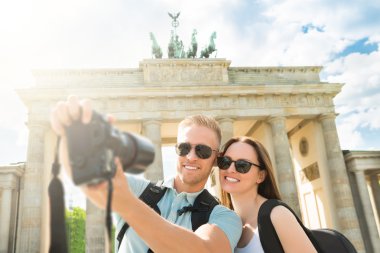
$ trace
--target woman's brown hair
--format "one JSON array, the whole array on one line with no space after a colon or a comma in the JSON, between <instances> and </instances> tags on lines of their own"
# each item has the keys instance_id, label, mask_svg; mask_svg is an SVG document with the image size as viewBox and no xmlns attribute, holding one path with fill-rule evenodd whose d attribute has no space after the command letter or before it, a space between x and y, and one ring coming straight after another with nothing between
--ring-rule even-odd
<instances>
[{"instance_id":1,"label":"woman's brown hair","mask_svg":"<svg viewBox=\"0 0 380 253\"><path fill-rule=\"evenodd\" d=\"M269 155L265 147L258 141L254 139L244 136L236 137L232 138L225 143L222 151L220 155L223 156L231 145L234 143L239 142L245 143L251 146L257 154L258 162L260 166L260 170L266 170L264 181L259 184L258 189L258 194L268 199L277 199L281 200L280 194L275 179L273 172L273 168L271 160ZM232 205L230 194L222 190L222 194L221 199L222 204L228 207L233 210L234 209Z\"/></svg>"}]
</instances>

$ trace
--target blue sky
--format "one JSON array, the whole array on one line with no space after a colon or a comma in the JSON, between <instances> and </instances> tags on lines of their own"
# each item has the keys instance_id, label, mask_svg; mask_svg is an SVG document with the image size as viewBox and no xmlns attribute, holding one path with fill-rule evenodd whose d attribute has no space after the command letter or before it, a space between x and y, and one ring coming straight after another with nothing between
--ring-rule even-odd
<instances>
[{"instance_id":1,"label":"blue sky","mask_svg":"<svg viewBox=\"0 0 380 253\"><path fill-rule=\"evenodd\" d=\"M14 89L32 86L34 81L30 69L47 68L136 68L142 59L151 57L149 32L153 32L165 55L170 35L171 21L167 13L180 11L178 33L187 48L190 43L191 33L194 28L198 30L197 39L200 49L206 44L212 31L217 31L216 46L218 50L218 56L232 61L232 66L302 66L319 65L324 67L321 76L322 81L345 84L341 93L335 98L336 110L339 114L337 118L337 126L342 149L364 150L375 149L380 150L380 14L380 1L324 0L288 0L282 1L266 0L254 1L232 0L194 0L190 1L170 0L142 0L138 1L126 0L14 0L0 3L0 165L26 160L27 134L25 124L27 112L15 93Z\"/></svg>"}]
</instances>

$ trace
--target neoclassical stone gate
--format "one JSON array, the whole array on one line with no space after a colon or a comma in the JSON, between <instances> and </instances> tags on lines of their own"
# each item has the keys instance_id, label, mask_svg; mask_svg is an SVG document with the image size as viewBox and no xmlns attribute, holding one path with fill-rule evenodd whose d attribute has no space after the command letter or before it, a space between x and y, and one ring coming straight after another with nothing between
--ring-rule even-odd
<instances>
[{"instance_id":1,"label":"neoclassical stone gate","mask_svg":"<svg viewBox=\"0 0 380 253\"><path fill-rule=\"evenodd\" d=\"M345 165L336 130L333 98L340 92L342 84L320 82L319 75L322 67L230 67L230 61L223 59L156 59L141 61L138 69L41 70L33 72L37 84L32 88L18 91L20 96L29 109L28 126L30 131L27 162L24 174L25 182L21 195L17 247L17 252L47 252L49 239L48 234L48 208L47 187L50 176L50 165L53 159L55 137L49 127L48 118L50 109L59 100L65 99L70 94L92 99L95 108L100 112L113 114L117 119L117 127L125 131L133 131L147 136L154 142L156 149L156 159L144 176L152 180L163 179L161 146L175 144L176 130L178 122L188 115L200 113L215 116L220 123L223 133L223 141L235 135L246 135L259 139L268 149L274 163L276 175L282 196L303 218L310 227L328 226L340 230L351 240L361 253L365 250L349 184ZM99 225L97 211L91 205L88 209L88 231L97 227L98 233L87 233L88 247L87 252L101 252L104 246L103 230ZM214 177L216 185L218 180Z\"/></svg>"}]
</instances>

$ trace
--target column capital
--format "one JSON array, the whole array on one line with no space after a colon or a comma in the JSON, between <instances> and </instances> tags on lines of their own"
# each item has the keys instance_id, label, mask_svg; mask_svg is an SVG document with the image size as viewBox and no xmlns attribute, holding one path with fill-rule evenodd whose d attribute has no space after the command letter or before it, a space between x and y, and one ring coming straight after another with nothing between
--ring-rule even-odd
<instances>
[{"instance_id":1,"label":"column capital","mask_svg":"<svg viewBox=\"0 0 380 253\"><path fill-rule=\"evenodd\" d=\"M351 171L356 174L354 175L366 176L365 171L361 170L355 170Z\"/></svg>"},{"instance_id":2,"label":"column capital","mask_svg":"<svg viewBox=\"0 0 380 253\"><path fill-rule=\"evenodd\" d=\"M159 119L143 119L142 121L142 125L144 126L153 124L157 124L161 125L162 123L163 122Z\"/></svg>"},{"instance_id":3,"label":"column capital","mask_svg":"<svg viewBox=\"0 0 380 253\"><path fill-rule=\"evenodd\" d=\"M339 114L335 113L331 112L332 113L325 113L321 114L316 118L321 121L323 120L330 119L331 119L335 120L337 115Z\"/></svg>"},{"instance_id":4,"label":"column capital","mask_svg":"<svg viewBox=\"0 0 380 253\"><path fill-rule=\"evenodd\" d=\"M226 122L224 121L230 122L234 122L236 118L236 116L228 115L224 116L216 116L215 119L217 121L220 123L221 122Z\"/></svg>"},{"instance_id":5,"label":"column capital","mask_svg":"<svg viewBox=\"0 0 380 253\"><path fill-rule=\"evenodd\" d=\"M286 116L282 115L271 115L267 117L266 121L270 123L271 124L272 124L279 121L284 121L286 120Z\"/></svg>"}]
</instances>

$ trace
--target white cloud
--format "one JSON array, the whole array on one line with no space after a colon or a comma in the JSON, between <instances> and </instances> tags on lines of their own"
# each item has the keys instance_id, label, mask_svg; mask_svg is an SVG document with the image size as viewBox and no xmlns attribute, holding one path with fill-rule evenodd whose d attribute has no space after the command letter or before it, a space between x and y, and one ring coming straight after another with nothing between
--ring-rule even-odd
<instances>
[{"instance_id":1,"label":"white cloud","mask_svg":"<svg viewBox=\"0 0 380 253\"><path fill-rule=\"evenodd\" d=\"M0 91L0 125L4 128L20 129L26 120L26 109L19 98L14 90L10 89L2 88Z\"/></svg>"},{"instance_id":2,"label":"white cloud","mask_svg":"<svg viewBox=\"0 0 380 253\"><path fill-rule=\"evenodd\" d=\"M365 144L364 141L362 134L358 131L352 126L350 121L346 121L339 124L338 132L340 143L342 149L357 149Z\"/></svg>"},{"instance_id":3,"label":"white cloud","mask_svg":"<svg viewBox=\"0 0 380 253\"><path fill-rule=\"evenodd\" d=\"M343 147L347 148L356 149L364 146L365 141L363 135L360 131L365 131L365 129L379 131L380 129L380 78L380 52L376 51L369 54L361 54L355 53L336 60L326 65L325 72L328 74L327 81L332 82L345 83L341 93L335 98L336 110L340 114L337 126L341 141Z\"/></svg>"}]
</instances>

